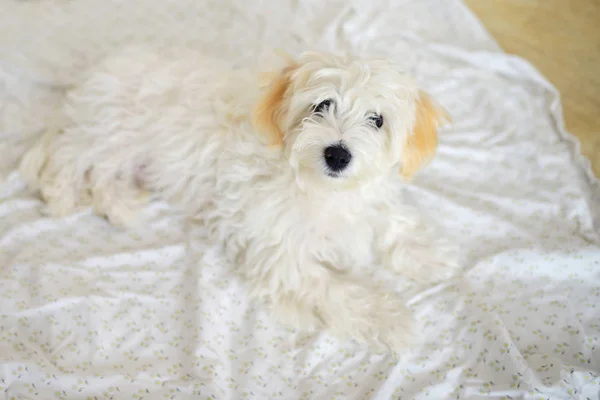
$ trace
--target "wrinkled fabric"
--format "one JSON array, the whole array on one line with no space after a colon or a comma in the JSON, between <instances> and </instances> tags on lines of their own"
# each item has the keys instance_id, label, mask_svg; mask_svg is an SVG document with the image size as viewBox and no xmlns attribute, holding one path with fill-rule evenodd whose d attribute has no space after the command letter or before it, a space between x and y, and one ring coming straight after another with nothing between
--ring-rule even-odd
<instances>
[{"instance_id":1,"label":"wrinkled fabric","mask_svg":"<svg viewBox=\"0 0 600 400\"><path fill-rule=\"evenodd\" d=\"M572 136L565 132L558 92L524 60L504 54L462 3L454 0L253 1L139 0L135 2L80 0L3 1L0 19L0 390L9 399L186 399L451 399L507 398L595 399L600 397L600 189ZM13 167L17 159L51 120L65 90L85 68L112 50L129 43L147 43L163 46L186 44L225 58L239 66L264 62L276 48L292 53L312 49L380 56L400 61L453 116L453 126L443 131L437 159L420 173L409 190L412 199L445 227L447 234L461 244L464 275L431 288L406 288L405 297L416 314L423 342L396 358L336 339L325 333L310 335L281 329L259 305L249 303L245 287L201 229L170 214L167 206L159 202L150 206L151 224L138 230L121 231L85 210L63 219L50 219L40 214L41 202L26 192Z\"/></svg>"}]
</instances>

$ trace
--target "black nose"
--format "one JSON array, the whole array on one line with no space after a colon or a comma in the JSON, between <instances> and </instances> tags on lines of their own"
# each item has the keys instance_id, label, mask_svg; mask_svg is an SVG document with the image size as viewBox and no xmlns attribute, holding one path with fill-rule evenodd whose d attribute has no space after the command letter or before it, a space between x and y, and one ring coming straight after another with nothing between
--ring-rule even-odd
<instances>
[{"instance_id":1,"label":"black nose","mask_svg":"<svg viewBox=\"0 0 600 400\"><path fill-rule=\"evenodd\" d=\"M328 146L324 151L324 157L327 165L333 172L338 172L346 168L350 161L352 157L351 153L341 145Z\"/></svg>"}]
</instances>

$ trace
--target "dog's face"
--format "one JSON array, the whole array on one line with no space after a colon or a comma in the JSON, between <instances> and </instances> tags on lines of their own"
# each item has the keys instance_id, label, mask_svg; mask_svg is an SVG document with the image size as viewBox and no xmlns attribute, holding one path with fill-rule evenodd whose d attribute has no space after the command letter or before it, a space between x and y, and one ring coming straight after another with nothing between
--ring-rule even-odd
<instances>
[{"instance_id":1,"label":"dog's face","mask_svg":"<svg viewBox=\"0 0 600 400\"><path fill-rule=\"evenodd\" d=\"M308 52L286 67L271 80L256 109L254 119L256 129L268 135L273 142L281 144L292 168L296 171L298 180L305 184L322 185L337 188L352 188L360 183L389 175L391 169L399 170L403 176L410 177L433 156L437 143L437 125L446 117L433 103L427 95L417 89L412 80L392 64L382 61L363 61Z\"/></svg>"}]
</instances>

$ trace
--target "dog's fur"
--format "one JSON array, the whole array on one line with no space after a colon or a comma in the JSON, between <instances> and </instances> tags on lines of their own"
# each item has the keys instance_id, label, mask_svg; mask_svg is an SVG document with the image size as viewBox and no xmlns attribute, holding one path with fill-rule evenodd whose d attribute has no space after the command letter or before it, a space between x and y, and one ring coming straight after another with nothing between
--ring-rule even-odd
<instances>
[{"instance_id":1,"label":"dog's fur","mask_svg":"<svg viewBox=\"0 0 600 400\"><path fill-rule=\"evenodd\" d=\"M221 244L246 280L253 296L269 304L275 316L290 327L313 330L324 326L337 335L386 346L396 351L411 343L412 314L395 295L364 278L360 273L379 265L425 285L449 277L457 268L453 251L417 213L401 201L403 178L408 178L433 156L437 143L436 129L445 116L427 95L416 88L415 83L394 64L378 60L368 61L308 52L270 76L263 86L256 75L191 51L155 51L144 48L128 48L100 62L68 95L59 120L23 158L19 169L30 187L40 192L51 215L60 216L89 205L116 225L131 225L151 194L157 195L202 221ZM345 170L331 171L324 157L325 147L340 144L353 156ZM329 108L314 109L325 99L331 99ZM383 115L383 125L378 129L374 118Z\"/></svg>"}]
</instances>

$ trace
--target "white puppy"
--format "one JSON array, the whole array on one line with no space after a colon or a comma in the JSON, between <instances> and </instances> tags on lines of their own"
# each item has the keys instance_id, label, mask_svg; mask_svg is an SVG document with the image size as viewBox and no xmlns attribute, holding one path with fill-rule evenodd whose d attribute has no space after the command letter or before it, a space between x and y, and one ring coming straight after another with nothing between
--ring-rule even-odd
<instances>
[{"instance_id":1,"label":"white puppy","mask_svg":"<svg viewBox=\"0 0 600 400\"><path fill-rule=\"evenodd\" d=\"M88 205L117 225L130 225L150 194L157 195L203 222L222 245L248 284L252 295L268 304L279 320L295 329L314 330L324 326L337 335L391 348L396 352L411 343L412 315L396 295L366 279L364 272L380 265L423 284L450 277L457 267L452 249L410 208L401 202L402 182L433 156L437 143L436 127L445 117L427 95L417 89L414 82L395 65L379 60L366 61L315 53L305 53L260 85L257 75L191 51L153 51L143 48L129 48L101 62L68 94L58 126L48 131L22 159L20 170L30 187L40 192L51 215L61 216Z\"/></svg>"}]
</instances>

